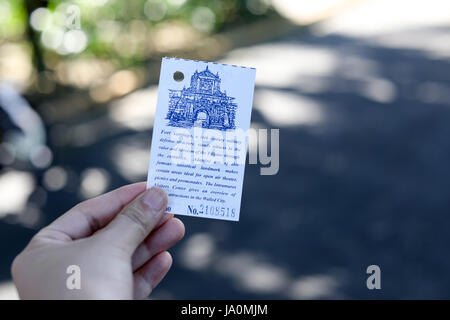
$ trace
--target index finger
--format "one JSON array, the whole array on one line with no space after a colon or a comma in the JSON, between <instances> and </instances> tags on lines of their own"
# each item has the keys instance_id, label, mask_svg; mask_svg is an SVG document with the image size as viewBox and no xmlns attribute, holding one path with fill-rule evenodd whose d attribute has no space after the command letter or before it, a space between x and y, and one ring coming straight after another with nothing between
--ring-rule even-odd
<instances>
[{"instance_id":1,"label":"index finger","mask_svg":"<svg viewBox=\"0 0 450 320\"><path fill-rule=\"evenodd\" d=\"M52 223L41 231L41 235L45 235L48 231L58 232L64 236L68 240L73 240L86 237L91 235L96 231L107 225L123 208L140 194L146 190L146 182L139 182L141 183L130 184L114 190L107 193L80 203L58 218Z\"/></svg>"}]
</instances>

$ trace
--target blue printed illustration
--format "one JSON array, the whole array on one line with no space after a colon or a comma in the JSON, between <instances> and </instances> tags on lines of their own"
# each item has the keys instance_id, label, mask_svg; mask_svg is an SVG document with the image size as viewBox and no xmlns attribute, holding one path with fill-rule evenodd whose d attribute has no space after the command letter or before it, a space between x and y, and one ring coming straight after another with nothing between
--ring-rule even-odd
<instances>
[{"instance_id":1,"label":"blue printed illustration","mask_svg":"<svg viewBox=\"0 0 450 320\"><path fill-rule=\"evenodd\" d=\"M207 65L206 69L200 72L196 71L191 77L190 87L179 90L175 90L169 89L169 109L166 117L169 121L168 126L189 128L195 126L210 129L216 129L220 130L235 129L235 114L237 106L233 101L235 98L227 96L226 91L221 91L220 87L221 79L218 74L211 73Z\"/></svg>"}]
</instances>

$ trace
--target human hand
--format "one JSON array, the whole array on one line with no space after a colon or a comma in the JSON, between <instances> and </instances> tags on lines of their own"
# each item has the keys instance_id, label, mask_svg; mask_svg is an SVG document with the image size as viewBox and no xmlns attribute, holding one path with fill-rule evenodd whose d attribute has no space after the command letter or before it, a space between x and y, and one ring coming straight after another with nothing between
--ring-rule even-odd
<instances>
[{"instance_id":1,"label":"human hand","mask_svg":"<svg viewBox=\"0 0 450 320\"><path fill-rule=\"evenodd\" d=\"M146 298L167 273L173 261L167 250L183 237L185 230L182 222L165 212L167 205L167 197L163 190L155 187L145 190L145 183L137 183L120 188L100 196L78 204L35 235L27 246L15 259L12 266L12 275L20 297L24 299L139 299ZM81 271L81 289L68 290L65 282L69 276L66 272L69 265L78 265Z\"/></svg>"}]
</instances>

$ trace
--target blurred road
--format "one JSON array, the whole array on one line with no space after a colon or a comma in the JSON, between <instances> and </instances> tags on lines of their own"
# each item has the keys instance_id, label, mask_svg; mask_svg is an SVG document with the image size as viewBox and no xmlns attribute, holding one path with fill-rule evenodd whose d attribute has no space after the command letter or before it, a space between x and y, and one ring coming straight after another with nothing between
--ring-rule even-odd
<instances>
[{"instance_id":1,"label":"blurred road","mask_svg":"<svg viewBox=\"0 0 450 320\"><path fill-rule=\"evenodd\" d=\"M253 127L280 128L280 172L274 176L259 176L259 166L249 165L246 170L240 223L182 217L187 229L186 238L172 251L175 263L171 272L154 293L153 298L199 299L308 298L450 298L450 259L447 255L449 241L450 139L450 26L440 10L429 5L426 19L419 14L420 6L409 8L392 6L388 17L395 23L376 25L382 11L365 5L308 29L299 29L274 41L232 51L221 62L257 67L257 82L252 122ZM65 168L73 181L81 181L81 192L75 184L59 191L47 193L47 200L40 210L43 214L39 225L48 223L91 192L86 178L109 189L131 182L145 179L152 120L156 87L152 86L138 91L112 104L111 108L72 119L69 123L52 125L49 129L54 152L54 164ZM9 263L35 231L6 219L0 220L0 251L5 256L0 261L0 283L9 281ZM382 291L371 291L366 288L366 267L372 264L381 266ZM362 21L373 28L360 28ZM37 175L38 184L42 183L42 176ZM417 21L406 18L416 15Z\"/></svg>"}]
</instances>

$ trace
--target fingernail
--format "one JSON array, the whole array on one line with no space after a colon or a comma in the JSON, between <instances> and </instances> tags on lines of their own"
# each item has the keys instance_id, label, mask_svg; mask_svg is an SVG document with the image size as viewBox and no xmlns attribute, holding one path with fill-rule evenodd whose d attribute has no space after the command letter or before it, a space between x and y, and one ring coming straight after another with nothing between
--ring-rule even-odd
<instances>
[{"instance_id":1,"label":"fingernail","mask_svg":"<svg viewBox=\"0 0 450 320\"><path fill-rule=\"evenodd\" d=\"M142 197L142 201L148 206L152 209L156 211L160 211L163 210L167 203L166 198L167 198L163 190L153 187L146 191Z\"/></svg>"}]
</instances>

